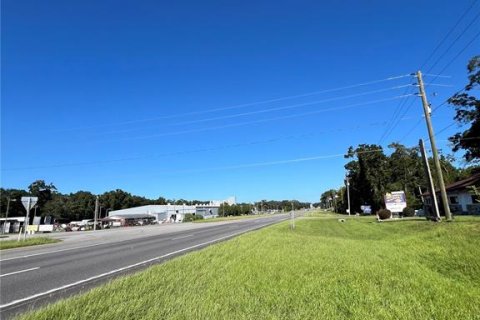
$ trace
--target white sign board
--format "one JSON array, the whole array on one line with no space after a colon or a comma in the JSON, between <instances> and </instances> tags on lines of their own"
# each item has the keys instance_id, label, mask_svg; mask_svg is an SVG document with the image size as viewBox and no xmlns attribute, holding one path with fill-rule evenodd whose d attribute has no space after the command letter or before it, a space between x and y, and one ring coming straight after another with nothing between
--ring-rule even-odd
<instances>
[{"instance_id":1,"label":"white sign board","mask_svg":"<svg viewBox=\"0 0 480 320\"><path fill-rule=\"evenodd\" d=\"M28 211L34 207L38 200L38 197L23 197L22 196L21 201L26 210Z\"/></svg>"},{"instance_id":2,"label":"white sign board","mask_svg":"<svg viewBox=\"0 0 480 320\"><path fill-rule=\"evenodd\" d=\"M406 197L404 191L394 191L396 192L387 193L385 196L385 201L386 209L391 211L392 212L402 212L403 210L407 205L406 201Z\"/></svg>"},{"instance_id":3,"label":"white sign board","mask_svg":"<svg viewBox=\"0 0 480 320\"><path fill-rule=\"evenodd\" d=\"M363 205L362 204L361 209L364 214L371 214L371 206L369 205Z\"/></svg>"},{"instance_id":4,"label":"white sign board","mask_svg":"<svg viewBox=\"0 0 480 320\"><path fill-rule=\"evenodd\" d=\"M38 231L41 232L53 232L53 225L39 225L39 227Z\"/></svg>"}]
</instances>

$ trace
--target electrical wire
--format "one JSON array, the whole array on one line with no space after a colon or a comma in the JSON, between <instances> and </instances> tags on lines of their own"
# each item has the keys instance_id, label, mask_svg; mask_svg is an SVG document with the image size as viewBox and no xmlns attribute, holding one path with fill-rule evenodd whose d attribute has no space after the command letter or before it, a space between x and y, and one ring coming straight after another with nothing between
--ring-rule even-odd
<instances>
[{"instance_id":1,"label":"electrical wire","mask_svg":"<svg viewBox=\"0 0 480 320\"><path fill-rule=\"evenodd\" d=\"M102 141L98 140L95 142L105 143L117 141L129 141L146 139L177 135L202 132L229 128L236 127L253 124L263 123L272 121L288 119L312 115L321 113L326 112L342 110L360 106L368 105L400 99L407 97L412 96L412 94L408 94L406 95L402 95L389 98L381 99L359 103L338 107L327 108L319 110L308 112L275 117L264 119L255 120L216 126L185 130L179 131L175 131L157 134L133 137L129 137L112 141L113 140L107 141L109 140Z\"/></svg>"},{"instance_id":2,"label":"electrical wire","mask_svg":"<svg viewBox=\"0 0 480 320\"><path fill-rule=\"evenodd\" d=\"M480 36L480 32L478 32L462 49L451 59L439 73L441 73L445 71L463 52ZM433 81L437 78L435 78L431 81Z\"/></svg>"},{"instance_id":3,"label":"electrical wire","mask_svg":"<svg viewBox=\"0 0 480 320\"><path fill-rule=\"evenodd\" d=\"M234 114L214 117L201 119L183 121L179 122L172 123L168 123L169 126L177 126L215 121L222 120L230 119L260 114L284 110L294 109L304 107L336 101L349 99L351 98L364 96L377 93L380 93L412 86L412 84L403 85L395 86L383 89L374 90L361 93L354 94L320 100L278 107L264 109L253 111ZM99 133L103 135L123 133L138 131L144 128L131 128L133 129L117 130Z\"/></svg>"},{"instance_id":4,"label":"electrical wire","mask_svg":"<svg viewBox=\"0 0 480 320\"><path fill-rule=\"evenodd\" d=\"M296 163L334 158L343 157L345 156L345 153L340 153L338 154L321 155L308 157L291 159L263 162L252 163L236 165L229 166L213 167L201 169L196 169L176 171L171 171L155 174L152 176L161 175L181 174L188 173L198 173L214 171L229 170L248 168L261 167L277 165ZM356 154L361 154L384 151L381 148L372 150L356 152Z\"/></svg>"},{"instance_id":5,"label":"electrical wire","mask_svg":"<svg viewBox=\"0 0 480 320\"><path fill-rule=\"evenodd\" d=\"M74 167L108 164L112 163L130 161L152 158L158 158L199 153L231 149L236 148L267 144L273 143L286 140L296 140L310 138L317 136L331 133L346 132L385 125L386 125L386 122L373 122L365 125L358 125L354 127L340 128L312 133L307 133L296 135L292 135L268 139L234 144L203 148L182 150L181 151L146 155L142 156L121 158L105 160L100 160L69 163L63 163L47 165L24 167L2 168L1 171L15 171L39 169L53 168Z\"/></svg>"},{"instance_id":6,"label":"electrical wire","mask_svg":"<svg viewBox=\"0 0 480 320\"><path fill-rule=\"evenodd\" d=\"M426 77L433 76L439 78L450 78L452 77L448 75L434 74L426 73L422 73L422 76Z\"/></svg>"},{"instance_id":7,"label":"electrical wire","mask_svg":"<svg viewBox=\"0 0 480 320\"><path fill-rule=\"evenodd\" d=\"M434 68L438 63L450 50L457 42L459 39L463 37L466 32L476 21L480 16L480 11L473 19L460 33L447 48L440 56L435 62L427 71L427 73L434 69ZM442 74L442 72L439 72L439 74Z\"/></svg>"},{"instance_id":8,"label":"electrical wire","mask_svg":"<svg viewBox=\"0 0 480 320\"><path fill-rule=\"evenodd\" d=\"M327 89L317 91L271 99L236 105L227 107L222 107L203 110L188 112L174 114L143 119L126 121L92 126L84 127L71 128L63 130L58 130L62 132L89 129L93 129L123 125L142 123L168 119L178 118L222 111L244 108L257 105L270 103L305 97L321 94L334 92L366 86L399 79L410 76L412 74L403 74L405 75L392 76L382 79L369 81L350 85Z\"/></svg>"},{"instance_id":9,"label":"electrical wire","mask_svg":"<svg viewBox=\"0 0 480 320\"><path fill-rule=\"evenodd\" d=\"M438 50L452 33L457 27L467 14L471 12L471 10L476 3L478 1L474 0L473 0L469 7L467 8L456 22L453 27L452 26L448 32L438 44L428 57L420 67L419 69L421 70L435 54Z\"/></svg>"},{"instance_id":10,"label":"electrical wire","mask_svg":"<svg viewBox=\"0 0 480 320\"><path fill-rule=\"evenodd\" d=\"M387 136L389 134L390 130L400 111L402 109L406 102L409 98L408 99L402 100L399 103L395 109L393 114L389 121L389 123L380 138L378 144L382 144L384 140ZM404 94L407 94L408 92L408 88L406 88L404 92Z\"/></svg>"}]
</instances>

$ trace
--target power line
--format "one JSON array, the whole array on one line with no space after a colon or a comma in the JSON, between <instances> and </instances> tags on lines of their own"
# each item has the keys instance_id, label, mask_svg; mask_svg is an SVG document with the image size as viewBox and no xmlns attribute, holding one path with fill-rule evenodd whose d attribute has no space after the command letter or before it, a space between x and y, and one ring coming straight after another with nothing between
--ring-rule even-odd
<instances>
[{"instance_id":1,"label":"power line","mask_svg":"<svg viewBox=\"0 0 480 320\"><path fill-rule=\"evenodd\" d=\"M404 141L415 129L419 126L423 119L419 119L409 131L398 141Z\"/></svg>"},{"instance_id":2,"label":"power line","mask_svg":"<svg viewBox=\"0 0 480 320\"><path fill-rule=\"evenodd\" d=\"M454 122L449 125L445 127L438 131L437 132L435 135L437 136L438 135L444 132L455 125L457 124ZM429 140L428 138L427 140Z\"/></svg>"},{"instance_id":3,"label":"power line","mask_svg":"<svg viewBox=\"0 0 480 320\"><path fill-rule=\"evenodd\" d=\"M430 86L448 87L453 87L452 85L444 84L427 83L426 83L424 85L425 87Z\"/></svg>"},{"instance_id":4,"label":"power line","mask_svg":"<svg viewBox=\"0 0 480 320\"><path fill-rule=\"evenodd\" d=\"M407 85L396 86L384 89L375 90L357 94L348 95L339 97L330 98L317 101L310 102L293 105L265 109L254 111L237 114L222 116L211 118L195 120L180 122L175 125L181 125L198 123L212 121L228 119L239 117L271 112L292 109L307 106L325 103L335 101L347 99L378 93L385 92L406 87L410 87L413 85L409 84Z\"/></svg>"},{"instance_id":5,"label":"power line","mask_svg":"<svg viewBox=\"0 0 480 320\"><path fill-rule=\"evenodd\" d=\"M406 115L413 105L415 101L415 99L414 99L412 100L411 100L410 104L406 107L404 111L395 123L393 124L388 133L386 136L388 136L395 130L399 123L402 118Z\"/></svg>"},{"instance_id":6,"label":"power line","mask_svg":"<svg viewBox=\"0 0 480 320\"><path fill-rule=\"evenodd\" d=\"M357 97L399 89L412 86L412 84L403 85L395 86L383 89L374 90L361 93L354 94L342 96L309 102L278 107L270 108L247 112L228 115L214 117L194 120L191 120L167 124L170 126L175 126L207 122L221 120L230 119L253 115L278 111L298 108L335 101L343 100L352 98ZM133 128L135 129L119 130L100 133L104 135L109 134L115 134L136 131L143 128Z\"/></svg>"},{"instance_id":7,"label":"power line","mask_svg":"<svg viewBox=\"0 0 480 320\"><path fill-rule=\"evenodd\" d=\"M457 27L463 19L470 11L476 3L478 1L474 0L473 0L470 6L467 8L456 22L453 27L452 26L448 32L438 44L428 57L420 67L420 71L435 54L438 50Z\"/></svg>"},{"instance_id":8,"label":"power line","mask_svg":"<svg viewBox=\"0 0 480 320\"><path fill-rule=\"evenodd\" d=\"M412 127L400 140L400 141L404 141L421 123L423 120L422 118L418 120ZM432 114L444 105L447 104L449 99L447 99L439 105L437 107L433 108L431 112ZM453 94L454 95L462 91L464 89L462 89Z\"/></svg>"},{"instance_id":9,"label":"power line","mask_svg":"<svg viewBox=\"0 0 480 320\"><path fill-rule=\"evenodd\" d=\"M407 99L401 100L395 109L393 114L389 121L389 123L387 126L387 127L381 136L379 140L378 144L382 144L383 141L390 132L390 128L391 128L398 115L405 104L407 100L411 99L409 98ZM404 94L407 94L408 92L408 88L406 88L404 92Z\"/></svg>"},{"instance_id":10,"label":"power line","mask_svg":"<svg viewBox=\"0 0 480 320\"><path fill-rule=\"evenodd\" d=\"M428 77L429 76L433 76L439 78L451 78L451 76L438 74L433 74L425 73L421 75Z\"/></svg>"},{"instance_id":11,"label":"power line","mask_svg":"<svg viewBox=\"0 0 480 320\"><path fill-rule=\"evenodd\" d=\"M131 161L152 158L157 158L191 154L231 149L235 148L244 147L274 143L285 140L290 140L303 139L330 133L336 133L345 131L350 132L362 129L386 125L386 121L382 122L374 122L363 125L357 125L356 127L340 128L328 130L324 130L319 132L294 135L280 137L243 143L202 148L185 150L174 152L147 155L135 157L131 157L103 160L90 161L71 163L63 163L47 165L25 167L3 168L0 170L5 171L15 171L39 169L53 168L74 167L107 164L119 162Z\"/></svg>"},{"instance_id":12,"label":"power line","mask_svg":"<svg viewBox=\"0 0 480 320\"><path fill-rule=\"evenodd\" d=\"M480 16L480 11L474 18L460 33L448 47L440 56L435 62L427 71L428 72L429 72L434 69L434 68L438 63L450 50L456 43L465 33L476 21ZM441 74L442 74L443 70L442 71L438 73Z\"/></svg>"},{"instance_id":13,"label":"power line","mask_svg":"<svg viewBox=\"0 0 480 320\"><path fill-rule=\"evenodd\" d=\"M429 74L428 72L434 68L438 63L450 50L456 43L473 24L477 20L480 15L479 12L474 18L462 31L435 62L428 70L426 75L435 77L430 81L433 82L438 78L445 78L449 77L441 74L458 58L458 56L462 53L467 49L480 34L479 32L457 55L437 74ZM470 11L470 10L476 3L476 1L472 1L471 5L468 7L455 24L444 37L425 61L420 68L421 70L426 64L435 54L442 45L463 19ZM386 129L380 140L381 142L387 136L395 129L398 124L398 121L393 125ZM422 120L421 118L404 136L400 141L404 140L407 137L419 126ZM403 114L404 115L406 114L413 104L414 100L412 101ZM432 112L439 109L439 108L449 101L447 100L434 109ZM403 106L402 104L398 109L400 110ZM438 86L442 86L444 85L435 84ZM395 116L394 114L393 120Z\"/></svg>"},{"instance_id":14,"label":"power line","mask_svg":"<svg viewBox=\"0 0 480 320\"><path fill-rule=\"evenodd\" d=\"M451 59L439 73L441 73L447 69L465 50L480 36L480 32L478 32L462 49ZM435 77L433 81L436 79Z\"/></svg>"},{"instance_id":15,"label":"power line","mask_svg":"<svg viewBox=\"0 0 480 320\"><path fill-rule=\"evenodd\" d=\"M327 108L315 111L301 113L289 115L256 120L236 123L202 128L170 132L163 133L144 136L132 137L125 138L118 140L124 141L137 140L155 138L163 137L168 136L202 132L235 127L253 124L263 123L277 120L281 120L294 118L312 115L321 113L325 112L342 110L360 106L368 105L400 99L414 95L412 94L407 94L384 99L381 99L338 107ZM114 142L112 141L96 141L99 142Z\"/></svg>"},{"instance_id":16,"label":"power line","mask_svg":"<svg viewBox=\"0 0 480 320\"><path fill-rule=\"evenodd\" d=\"M322 155L300 158L281 160L265 162L261 162L244 164L228 166L215 167L200 169L196 169L176 171L171 171L158 174L160 175L180 174L187 173L197 173L214 171L229 170L248 168L269 166L287 164L304 162L311 161L328 159L333 158L344 157L346 153L340 153L338 154ZM373 150L356 152L356 154L360 154L376 152L383 151L383 149L375 149Z\"/></svg>"},{"instance_id":17,"label":"power line","mask_svg":"<svg viewBox=\"0 0 480 320\"><path fill-rule=\"evenodd\" d=\"M71 128L63 130L57 130L62 132L89 129L94 129L122 125L150 122L159 120L170 119L203 114L216 112L237 109L258 105L305 97L315 95L339 91L361 87L399 79L410 76L410 74L403 74L405 75L391 76L383 79L375 80L344 86L300 94L265 100L237 105L226 107L222 107L196 111L175 114L155 117L142 119L119 122L99 125L86 127Z\"/></svg>"},{"instance_id":18,"label":"power line","mask_svg":"<svg viewBox=\"0 0 480 320\"><path fill-rule=\"evenodd\" d=\"M421 124L422 120L423 119L419 119L414 125L399 141L403 141ZM447 104L449 99L444 100L442 103L431 110L432 114L446 104ZM406 111L401 115L403 116L399 118L402 119L405 114L409 111L413 104L413 102L416 100L412 100ZM455 92L453 95L455 95L459 93L464 90L464 86L463 88ZM390 135L393 130L394 129L391 129L387 136ZM433 76L437 77L440 75L430 75ZM398 121L397 123L394 127L398 126ZM384 140L379 140L382 141Z\"/></svg>"}]
</instances>

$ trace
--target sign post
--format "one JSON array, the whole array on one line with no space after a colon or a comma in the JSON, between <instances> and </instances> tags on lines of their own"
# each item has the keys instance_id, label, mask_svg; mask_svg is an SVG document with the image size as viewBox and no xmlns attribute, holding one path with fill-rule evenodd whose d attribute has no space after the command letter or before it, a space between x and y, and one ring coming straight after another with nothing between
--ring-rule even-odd
<instances>
[{"instance_id":1,"label":"sign post","mask_svg":"<svg viewBox=\"0 0 480 320\"><path fill-rule=\"evenodd\" d=\"M27 225L28 227L29 221L29 215L30 211L36 204L38 200L38 197L23 197L22 196L21 201L26 210L26 216L25 218L23 232L24 230L24 240L26 239ZM20 240L21 236L22 228L21 230L20 228L19 233L18 241Z\"/></svg>"},{"instance_id":2,"label":"sign post","mask_svg":"<svg viewBox=\"0 0 480 320\"><path fill-rule=\"evenodd\" d=\"M292 230L295 229L295 216L294 205L292 201L291 221L291 222L290 226Z\"/></svg>"}]
</instances>

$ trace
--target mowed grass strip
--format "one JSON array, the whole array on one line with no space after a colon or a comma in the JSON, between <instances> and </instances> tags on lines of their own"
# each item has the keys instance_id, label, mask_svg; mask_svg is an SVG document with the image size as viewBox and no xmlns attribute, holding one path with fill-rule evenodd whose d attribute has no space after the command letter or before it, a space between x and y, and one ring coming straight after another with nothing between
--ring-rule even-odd
<instances>
[{"instance_id":1,"label":"mowed grass strip","mask_svg":"<svg viewBox=\"0 0 480 320\"><path fill-rule=\"evenodd\" d=\"M273 215L271 214L260 214L258 215L245 215L235 216L219 217L215 218L203 219L192 221L195 223L209 223L227 221L244 220L249 219L253 219L266 217L270 217Z\"/></svg>"},{"instance_id":2,"label":"mowed grass strip","mask_svg":"<svg viewBox=\"0 0 480 320\"><path fill-rule=\"evenodd\" d=\"M375 222L370 218L352 218L343 223L334 218L305 218L297 221L295 230L291 231L287 222L241 236L230 241L215 245L198 252L188 254L130 277L121 278L87 293L58 303L21 317L25 319L416 319L480 319L480 218L464 218L452 223L435 223L424 221L410 221L384 224Z\"/></svg>"},{"instance_id":3,"label":"mowed grass strip","mask_svg":"<svg viewBox=\"0 0 480 320\"><path fill-rule=\"evenodd\" d=\"M49 238L47 237L38 237L36 238L29 238L25 240L19 240L21 241L13 240L1 240L0 243L0 250L11 249L23 247L39 245L55 243L60 242L61 240Z\"/></svg>"}]
</instances>

